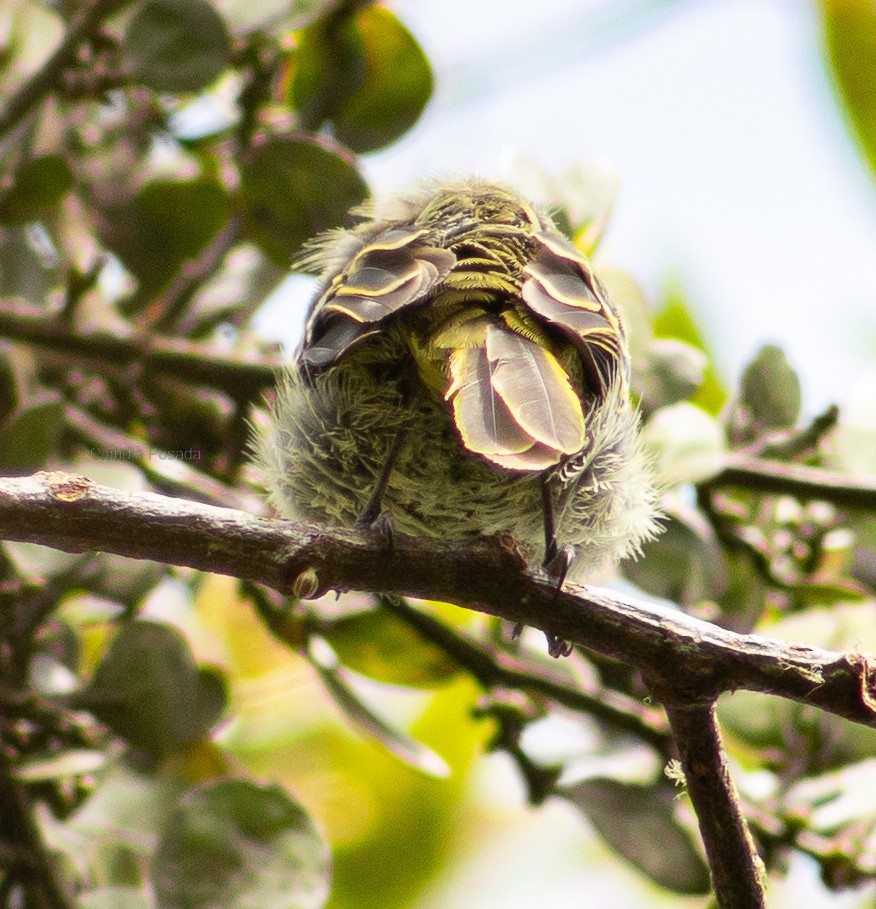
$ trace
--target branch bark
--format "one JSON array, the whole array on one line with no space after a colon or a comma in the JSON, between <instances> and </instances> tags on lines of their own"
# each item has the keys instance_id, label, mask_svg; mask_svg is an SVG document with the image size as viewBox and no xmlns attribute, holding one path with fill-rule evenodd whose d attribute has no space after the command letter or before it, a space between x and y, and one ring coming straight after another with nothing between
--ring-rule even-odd
<instances>
[{"instance_id":1,"label":"branch bark","mask_svg":"<svg viewBox=\"0 0 876 909\"><path fill-rule=\"evenodd\" d=\"M708 705L722 692L744 689L772 694L811 705L853 721L876 728L876 659L866 654L833 652L810 646L728 631L664 606L628 598L596 589L569 585L557 595L552 580L530 569L512 540L489 538L454 543L398 536L389 551L378 535L295 524L289 521L258 518L238 511L142 492L124 492L97 485L87 478L58 473L42 473L29 477L0 479L0 538L38 543L70 552L103 551L253 580L288 593L302 572L316 573L319 591L346 589L393 593L458 603L485 613L538 628L596 652L626 660L644 672L658 690L670 693L672 703Z\"/></svg>"},{"instance_id":2,"label":"branch bark","mask_svg":"<svg viewBox=\"0 0 876 909\"><path fill-rule=\"evenodd\" d=\"M684 772L687 790L696 813L712 876L713 889L719 909L765 909L765 872L740 807L738 796L727 765L713 703L691 707L665 703L665 708Z\"/></svg>"}]
</instances>

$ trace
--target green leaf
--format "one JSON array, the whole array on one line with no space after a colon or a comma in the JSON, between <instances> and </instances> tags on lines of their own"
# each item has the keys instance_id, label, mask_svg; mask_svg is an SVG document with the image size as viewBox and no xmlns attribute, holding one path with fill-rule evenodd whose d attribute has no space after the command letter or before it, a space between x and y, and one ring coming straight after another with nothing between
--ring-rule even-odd
<instances>
[{"instance_id":1,"label":"green leaf","mask_svg":"<svg viewBox=\"0 0 876 909\"><path fill-rule=\"evenodd\" d=\"M646 412L690 398L703 383L708 360L704 352L700 349L674 338L657 338L652 340L646 349L646 357L636 370L634 386L638 394L642 409Z\"/></svg>"},{"instance_id":2,"label":"green leaf","mask_svg":"<svg viewBox=\"0 0 876 909\"><path fill-rule=\"evenodd\" d=\"M60 397L49 393L39 395L4 421L0 435L0 470L17 472L33 470L43 466L56 450L64 424L64 405Z\"/></svg>"},{"instance_id":3,"label":"green leaf","mask_svg":"<svg viewBox=\"0 0 876 909\"><path fill-rule=\"evenodd\" d=\"M297 137L272 137L258 146L243 167L241 189L245 205L246 225L250 235L276 264L288 267L292 257L306 240L325 230L347 223L348 210L368 197L367 185L353 164L313 139L302 135Z\"/></svg>"},{"instance_id":4,"label":"green leaf","mask_svg":"<svg viewBox=\"0 0 876 909\"><path fill-rule=\"evenodd\" d=\"M647 593L685 606L716 599L725 591L729 582L728 570L723 551L706 521L693 512L687 520L678 514L664 519L664 530L660 536L644 545L642 559L624 562L623 572L626 577Z\"/></svg>"},{"instance_id":5,"label":"green leaf","mask_svg":"<svg viewBox=\"0 0 876 909\"><path fill-rule=\"evenodd\" d=\"M584 814L595 829L617 853L661 886L681 894L706 894L711 889L708 869L688 832L676 819L674 791L665 783L643 785L620 782L609 778L590 778L568 787L562 793Z\"/></svg>"},{"instance_id":6,"label":"green leaf","mask_svg":"<svg viewBox=\"0 0 876 909\"><path fill-rule=\"evenodd\" d=\"M847 117L870 167L871 175L876 179L876 69L873 64L876 54L876 8L870 0L819 0L823 32L828 61L832 69L840 100L844 104Z\"/></svg>"},{"instance_id":7,"label":"green leaf","mask_svg":"<svg viewBox=\"0 0 876 909\"><path fill-rule=\"evenodd\" d=\"M362 87L366 70L364 43L354 17L345 15L321 19L302 33L294 56L292 81L290 88L290 101L298 112L303 127L315 131L326 120L335 116L346 100Z\"/></svg>"},{"instance_id":8,"label":"green leaf","mask_svg":"<svg viewBox=\"0 0 876 909\"><path fill-rule=\"evenodd\" d=\"M820 772L872 757L876 752L876 730L826 713L813 707L753 692L739 691L718 700L718 716L722 725L739 740L755 748L764 750L765 759L775 755L792 754L800 770L798 774ZM876 604L872 602L850 603L829 608L813 608L769 624L762 623L756 628L759 633L785 641L842 651L862 653L876 651Z\"/></svg>"},{"instance_id":9,"label":"green leaf","mask_svg":"<svg viewBox=\"0 0 876 909\"><path fill-rule=\"evenodd\" d=\"M103 226L103 239L141 283L142 291L154 290L164 285L186 260L195 257L225 224L230 212L230 200L223 186L209 176L190 180L155 180L145 185L133 198L120 203L106 213Z\"/></svg>"},{"instance_id":10,"label":"green leaf","mask_svg":"<svg viewBox=\"0 0 876 909\"><path fill-rule=\"evenodd\" d=\"M773 345L764 345L744 370L741 381L740 396L741 404L747 408L757 425L766 428L780 428L791 427L795 424L799 414L801 401L800 382L781 349Z\"/></svg>"},{"instance_id":11,"label":"green leaf","mask_svg":"<svg viewBox=\"0 0 876 909\"><path fill-rule=\"evenodd\" d=\"M366 705L349 683L335 655L324 641L317 639L312 641L307 654L330 694L351 721L369 735L374 737L398 758L428 776L441 779L449 776L450 770L443 758L422 743L411 738L393 727Z\"/></svg>"},{"instance_id":12,"label":"green leaf","mask_svg":"<svg viewBox=\"0 0 876 909\"><path fill-rule=\"evenodd\" d=\"M46 210L56 205L73 186L73 176L67 161L59 155L46 155L26 161L14 176L12 186L0 198L0 223L11 225L20 225L36 219Z\"/></svg>"},{"instance_id":13,"label":"green leaf","mask_svg":"<svg viewBox=\"0 0 876 909\"><path fill-rule=\"evenodd\" d=\"M145 0L137 8L126 30L122 43L123 62L137 80L158 91L175 92L196 91L210 85L229 64L229 36L224 20L207 0Z\"/></svg>"},{"instance_id":14,"label":"green leaf","mask_svg":"<svg viewBox=\"0 0 876 909\"><path fill-rule=\"evenodd\" d=\"M657 409L645 425L641 436L655 456L658 479L666 487L681 483L697 483L705 481L719 472L725 464L726 444L723 428L717 420L690 402L683 402Z\"/></svg>"},{"instance_id":15,"label":"green leaf","mask_svg":"<svg viewBox=\"0 0 876 909\"><path fill-rule=\"evenodd\" d=\"M709 346L693 315L682 288L677 282L673 282L667 290L665 301L653 317L653 330L656 337L676 338L704 351L709 357ZM704 373L703 383L691 401L713 415L717 415L727 402L728 394L716 371L710 362Z\"/></svg>"},{"instance_id":16,"label":"green leaf","mask_svg":"<svg viewBox=\"0 0 876 909\"><path fill-rule=\"evenodd\" d=\"M385 147L404 135L418 120L432 93L433 79L428 59L414 38L389 9L369 5L356 13L356 24L364 46L365 64L364 78L358 90L346 99L333 119L335 136L343 143L357 152L369 152Z\"/></svg>"},{"instance_id":17,"label":"green leaf","mask_svg":"<svg viewBox=\"0 0 876 909\"><path fill-rule=\"evenodd\" d=\"M101 660L89 685L75 700L76 706L87 709L130 743L158 757L174 752L206 735L225 709L226 697L224 681L216 670L196 667L187 642L179 632L167 625L149 621L135 620L124 625Z\"/></svg>"},{"instance_id":18,"label":"green leaf","mask_svg":"<svg viewBox=\"0 0 876 909\"><path fill-rule=\"evenodd\" d=\"M330 879L330 857L326 846L304 809L277 785L260 785L244 779L219 779L198 787L188 794L170 818L155 853L151 873L158 909L251 909L258 906L273 909L319 909L327 901Z\"/></svg>"},{"instance_id":19,"label":"green leaf","mask_svg":"<svg viewBox=\"0 0 876 909\"><path fill-rule=\"evenodd\" d=\"M437 646L426 641L409 626L385 609L376 608L346 616L321 628L321 633L328 641L343 664L361 674L382 682L413 687L432 688L453 678L459 667Z\"/></svg>"}]
</instances>

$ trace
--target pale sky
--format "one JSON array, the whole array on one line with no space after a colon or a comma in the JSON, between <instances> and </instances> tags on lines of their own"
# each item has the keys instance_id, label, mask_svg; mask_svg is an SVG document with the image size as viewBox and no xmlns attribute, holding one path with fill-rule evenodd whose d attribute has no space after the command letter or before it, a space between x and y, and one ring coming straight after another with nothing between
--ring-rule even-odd
<instances>
[{"instance_id":1,"label":"pale sky","mask_svg":"<svg viewBox=\"0 0 876 909\"><path fill-rule=\"evenodd\" d=\"M466 173L501 179L507 159L522 153L556 172L577 161L595 161L617 172L622 192L597 262L623 267L656 299L667 278L676 275L688 291L701 322L714 343L725 376L732 378L763 341L779 342L804 378L804 402L808 412L847 398L850 386L876 358L876 190L842 124L821 62L815 16L801 0L502 0L395 0L390 4L424 46L436 70L436 93L419 125L397 145L364 159L366 174L379 194L405 188L421 176ZM261 321L267 332L288 321L288 303L274 302ZM273 316L279 304L286 317Z\"/></svg>"}]
</instances>

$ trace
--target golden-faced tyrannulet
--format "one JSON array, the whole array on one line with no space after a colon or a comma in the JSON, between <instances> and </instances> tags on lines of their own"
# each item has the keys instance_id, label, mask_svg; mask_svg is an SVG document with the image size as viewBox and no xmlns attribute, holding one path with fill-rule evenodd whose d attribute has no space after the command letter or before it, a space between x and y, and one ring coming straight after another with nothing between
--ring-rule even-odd
<instances>
[{"instance_id":1,"label":"golden-faced tyrannulet","mask_svg":"<svg viewBox=\"0 0 876 909\"><path fill-rule=\"evenodd\" d=\"M301 262L322 271L321 285L308 315L303 344L280 385L271 426L257 444L273 506L282 514L342 527L372 523L384 508L398 532L447 539L509 531L537 560L549 565L565 550L574 576L636 552L655 529L655 494L647 461L638 442L638 415L629 402L629 358L620 318L585 256L557 230L550 217L504 187L473 180L438 183L392 201L378 216L363 212L359 226L323 235Z\"/></svg>"}]
</instances>

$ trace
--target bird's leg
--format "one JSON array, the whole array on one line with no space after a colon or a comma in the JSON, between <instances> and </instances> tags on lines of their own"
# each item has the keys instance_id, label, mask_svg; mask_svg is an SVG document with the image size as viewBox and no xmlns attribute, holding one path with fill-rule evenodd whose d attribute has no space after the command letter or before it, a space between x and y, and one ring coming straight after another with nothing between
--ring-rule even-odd
<instances>
[{"instance_id":1,"label":"bird's leg","mask_svg":"<svg viewBox=\"0 0 876 909\"><path fill-rule=\"evenodd\" d=\"M544 524L545 550L543 567L548 574L556 579L555 598L559 595L569 570L575 552L570 546L559 547L556 538L556 524L554 510L554 504L549 477L541 476L542 507ZM550 655L557 658L570 655L573 647L570 643L545 632Z\"/></svg>"},{"instance_id":2,"label":"bird's leg","mask_svg":"<svg viewBox=\"0 0 876 909\"><path fill-rule=\"evenodd\" d=\"M558 596L565 580L575 552L570 546L559 547L557 541L553 499L548 477L542 476L541 481L542 507L544 525L545 551L542 565L548 575L556 578L555 596ZM550 656L557 658L570 655L572 651L572 644L545 631ZM519 638L524 626L517 622L512 629L512 639Z\"/></svg>"},{"instance_id":3,"label":"bird's leg","mask_svg":"<svg viewBox=\"0 0 876 909\"><path fill-rule=\"evenodd\" d=\"M404 432L400 429L396 433L370 496L365 506L358 516L355 525L357 529L376 529L384 535L390 547L392 544L392 526L390 513L382 510L382 500L399 454L404 437Z\"/></svg>"}]
</instances>

